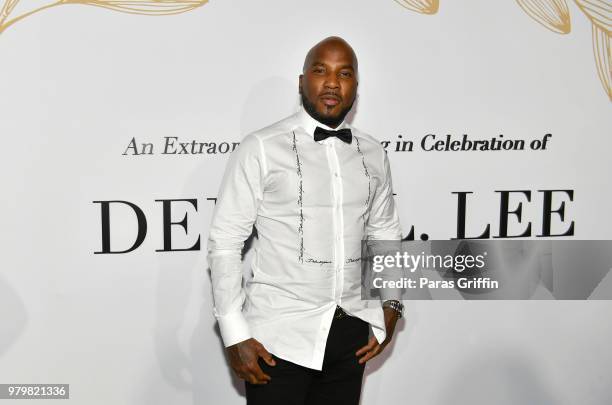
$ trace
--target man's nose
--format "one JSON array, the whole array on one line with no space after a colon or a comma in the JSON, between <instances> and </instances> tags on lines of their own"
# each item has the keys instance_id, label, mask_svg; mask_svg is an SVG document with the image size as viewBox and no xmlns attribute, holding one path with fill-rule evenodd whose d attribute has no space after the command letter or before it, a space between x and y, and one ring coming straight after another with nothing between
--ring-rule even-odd
<instances>
[{"instance_id":1,"label":"man's nose","mask_svg":"<svg viewBox=\"0 0 612 405\"><path fill-rule=\"evenodd\" d=\"M333 73L331 73L326 76L325 84L325 87L332 89L336 89L339 87L339 83L335 74Z\"/></svg>"}]
</instances>

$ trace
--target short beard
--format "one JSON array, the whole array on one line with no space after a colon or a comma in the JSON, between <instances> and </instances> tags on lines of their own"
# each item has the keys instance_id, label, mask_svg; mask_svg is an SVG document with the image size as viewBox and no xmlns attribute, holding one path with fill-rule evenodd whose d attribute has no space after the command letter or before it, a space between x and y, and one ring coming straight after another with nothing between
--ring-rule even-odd
<instances>
[{"instance_id":1,"label":"short beard","mask_svg":"<svg viewBox=\"0 0 612 405\"><path fill-rule=\"evenodd\" d=\"M339 115L335 117L324 116L318 113L315 106L311 101L307 99L303 93L301 93L301 98L302 104L307 113L316 120L325 125L334 128L338 126L344 119L354 104L354 99L351 104L341 111Z\"/></svg>"}]
</instances>

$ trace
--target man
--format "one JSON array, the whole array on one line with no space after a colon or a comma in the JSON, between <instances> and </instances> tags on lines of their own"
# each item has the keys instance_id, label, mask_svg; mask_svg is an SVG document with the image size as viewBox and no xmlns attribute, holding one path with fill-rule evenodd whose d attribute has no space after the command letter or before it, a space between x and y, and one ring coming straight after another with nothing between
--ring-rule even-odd
<instances>
[{"instance_id":1,"label":"man","mask_svg":"<svg viewBox=\"0 0 612 405\"><path fill-rule=\"evenodd\" d=\"M391 339L402 308L399 300L370 301L361 299L361 240L401 240L401 229L393 198L389 161L379 141L349 125L345 119L356 98L358 69L356 56L349 44L339 37L329 37L315 45L307 54L299 80L302 108L296 114L246 136L230 158L214 210L208 243L208 260L211 270L215 313L232 368L245 381L247 404L317 404L358 404L365 363L381 352ZM251 235L253 224L257 230L252 261L252 278L242 287L241 252L244 242ZM374 336L368 339L370 326Z\"/></svg>"}]
</instances>

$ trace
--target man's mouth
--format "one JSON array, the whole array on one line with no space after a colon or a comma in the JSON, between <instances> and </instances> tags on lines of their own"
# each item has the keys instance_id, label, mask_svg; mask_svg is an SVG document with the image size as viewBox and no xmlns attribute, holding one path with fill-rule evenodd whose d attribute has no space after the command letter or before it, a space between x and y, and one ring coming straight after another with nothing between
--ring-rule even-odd
<instances>
[{"instance_id":1,"label":"man's mouth","mask_svg":"<svg viewBox=\"0 0 612 405\"><path fill-rule=\"evenodd\" d=\"M340 103L340 98L337 96L333 94L325 94L320 97L323 103L327 106L334 106Z\"/></svg>"}]
</instances>

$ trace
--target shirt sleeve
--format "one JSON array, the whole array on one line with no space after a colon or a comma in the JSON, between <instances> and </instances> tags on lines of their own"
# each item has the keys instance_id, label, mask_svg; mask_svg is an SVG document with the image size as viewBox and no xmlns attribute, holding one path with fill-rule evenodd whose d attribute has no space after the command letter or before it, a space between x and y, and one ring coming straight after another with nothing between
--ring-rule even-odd
<instances>
[{"instance_id":1,"label":"shirt sleeve","mask_svg":"<svg viewBox=\"0 0 612 405\"><path fill-rule=\"evenodd\" d=\"M242 307L246 297L242 284L242 262L241 255L245 240L250 236L257 216L258 208L263 198L263 191L262 181L265 168L264 163L263 146L260 139L253 135L248 135L231 155L224 174L213 213L207 245L207 261L211 271L212 288L214 305L213 309L214 315L218 322L224 346L227 347L245 340L251 337L249 326L242 312Z\"/></svg>"},{"instance_id":2,"label":"shirt sleeve","mask_svg":"<svg viewBox=\"0 0 612 405\"><path fill-rule=\"evenodd\" d=\"M395 256L396 252L401 251L401 246L402 232L398 214L393 194L393 190L392 179L389 160L386 151L381 148L382 152L382 161L383 173L381 182L375 192L368 221L366 228L366 243L370 253L376 255L390 255ZM380 274L383 280L388 281L400 281L403 275L403 269L394 265L386 267ZM402 289L396 288L379 288L381 302L388 300L401 300L402 293Z\"/></svg>"},{"instance_id":3,"label":"shirt sleeve","mask_svg":"<svg viewBox=\"0 0 612 405\"><path fill-rule=\"evenodd\" d=\"M367 239L380 240L402 240L401 226L393 195L393 188L389 160L386 151L381 148L382 152L382 164L383 170L382 179L374 195L366 231Z\"/></svg>"}]
</instances>

